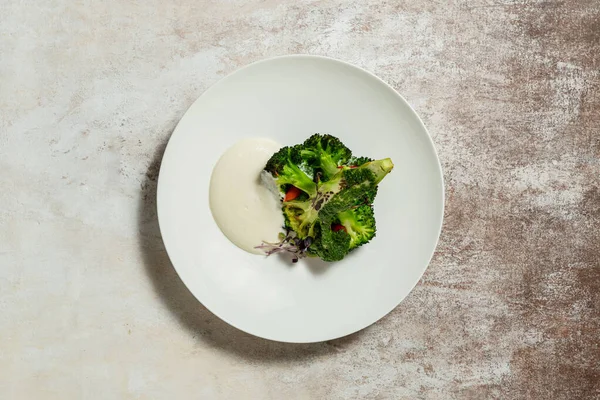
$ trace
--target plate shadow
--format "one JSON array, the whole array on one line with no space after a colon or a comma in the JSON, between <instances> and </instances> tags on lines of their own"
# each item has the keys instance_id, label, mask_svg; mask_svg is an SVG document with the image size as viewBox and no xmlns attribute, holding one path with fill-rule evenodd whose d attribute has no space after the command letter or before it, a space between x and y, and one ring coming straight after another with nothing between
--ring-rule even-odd
<instances>
[{"instance_id":1,"label":"plate shadow","mask_svg":"<svg viewBox=\"0 0 600 400\"><path fill-rule=\"evenodd\" d=\"M260 338L241 331L224 322L209 311L195 298L178 276L170 261L165 249L159 229L156 206L156 192L161 160L169 138L165 137L164 141L156 150L141 185L140 201L138 212L139 247L141 253L145 270L161 302L176 318L182 328L199 341L214 348L227 352L239 357L260 362L299 361L347 350L357 344L365 329L342 338L320 343L299 344L276 342ZM330 265L319 260L305 260L306 267L316 274L324 273Z\"/></svg>"}]
</instances>

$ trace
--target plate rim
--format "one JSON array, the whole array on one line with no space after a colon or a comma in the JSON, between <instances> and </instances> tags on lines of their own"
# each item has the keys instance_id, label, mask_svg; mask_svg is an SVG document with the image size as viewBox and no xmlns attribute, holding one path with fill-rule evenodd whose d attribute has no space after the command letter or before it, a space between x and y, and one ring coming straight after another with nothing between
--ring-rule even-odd
<instances>
[{"instance_id":1,"label":"plate rim","mask_svg":"<svg viewBox=\"0 0 600 400\"><path fill-rule=\"evenodd\" d=\"M363 330L383 319L401 304L416 287L429 267L439 243L442 231L445 211L446 187L440 158L430 133L421 118L411 105L402 95L383 79L366 69L348 62L328 56L305 54L288 54L263 59L252 62L236 69L222 77L212 84L205 90L191 103L177 123L170 136L162 156L157 182L156 196L156 208L158 224L162 242L170 262L182 282L197 301L211 313L234 328L252 336L277 342L286 343L317 343L342 338ZM164 166L163 162L169 153L173 139L180 128L181 122L192 108L205 96L231 77L237 73L260 64L274 61L280 59L314 59L337 63L357 70L368 75L386 87L406 105L426 134L428 143L435 157L441 185L441 207L435 242L427 261L419 277L409 290L395 305L373 321L354 331L338 336L306 341L288 340L271 337L267 335L254 333L244 329L211 309L203 303L186 282L174 262L163 234L164 230L161 215L161 195L164 191L161 187Z\"/></svg>"}]
</instances>

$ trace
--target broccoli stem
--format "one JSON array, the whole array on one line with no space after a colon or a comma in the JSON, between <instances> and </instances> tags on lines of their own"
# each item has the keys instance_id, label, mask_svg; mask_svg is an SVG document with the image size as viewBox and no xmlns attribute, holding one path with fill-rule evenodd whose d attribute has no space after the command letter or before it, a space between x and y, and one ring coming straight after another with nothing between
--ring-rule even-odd
<instances>
[{"instance_id":1,"label":"broccoli stem","mask_svg":"<svg viewBox=\"0 0 600 400\"><path fill-rule=\"evenodd\" d=\"M356 169L365 168L373 172L375 176L375 184L377 184L393 169L394 165L390 158L384 158L386 159L377 160L366 163Z\"/></svg>"}]
</instances>

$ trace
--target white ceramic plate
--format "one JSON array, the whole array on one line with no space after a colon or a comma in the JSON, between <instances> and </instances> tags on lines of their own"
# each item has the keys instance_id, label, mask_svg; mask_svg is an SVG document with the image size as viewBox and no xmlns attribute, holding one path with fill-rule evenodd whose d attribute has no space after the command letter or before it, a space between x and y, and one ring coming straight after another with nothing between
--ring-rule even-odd
<instances>
[{"instance_id":1,"label":"white ceramic plate","mask_svg":"<svg viewBox=\"0 0 600 400\"><path fill-rule=\"evenodd\" d=\"M297 55L276 58L254 63L224 78L208 90L191 106L174 131L163 158L158 185L158 212L160 228L167 251L176 270L189 289L209 310L228 323L253 335L284 342L314 342L328 340L351 334L379 320L400 303L420 279L434 252L442 224L444 195L441 167L431 140L422 122L405 100L379 78L359 68L337 60L313 56ZM340 262L329 264L316 260L302 260L293 266L277 255L268 258L247 253L233 245L220 231L212 217L208 201L209 181L213 167L221 154L238 140L248 137L267 137L286 145L299 143L315 132L329 133L340 138L355 154L375 158L391 157L396 167L381 183L375 204L378 233L373 240Z\"/></svg>"}]
</instances>

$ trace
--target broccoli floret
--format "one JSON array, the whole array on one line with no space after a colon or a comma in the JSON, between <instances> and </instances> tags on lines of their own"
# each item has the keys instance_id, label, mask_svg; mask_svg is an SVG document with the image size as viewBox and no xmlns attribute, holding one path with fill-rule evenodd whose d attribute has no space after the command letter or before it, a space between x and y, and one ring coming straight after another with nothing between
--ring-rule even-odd
<instances>
[{"instance_id":1,"label":"broccoli floret","mask_svg":"<svg viewBox=\"0 0 600 400\"><path fill-rule=\"evenodd\" d=\"M303 239L309 236L314 237L313 226L318 216L318 210L315 209L313 202L314 198L309 198L308 200L284 202L282 208L285 220L285 226L290 229L296 232L299 238Z\"/></svg>"},{"instance_id":2,"label":"broccoli floret","mask_svg":"<svg viewBox=\"0 0 600 400\"><path fill-rule=\"evenodd\" d=\"M373 209L371 205L364 205L341 212L337 215L339 222L345 229L350 238L350 248L351 250L360 246L370 241L376 235L376 227Z\"/></svg>"},{"instance_id":3,"label":"broccoli floret","mask_svg":"<svg viewBox=\"0 0 600 400\"><path fill-rule=\"evenodd\" d=\"M320 221L315 224L315 238L308 250L308 254L312 256L317 256L326 261L338 261L344 258L350 249L350 237L344 230L337 231L333 231L326 221Z\"/></svg>"},{"instance_id":4,"label":"broccoli floret","mask_svg":"<svg viewBox=\"0 0 600 400\"><path fill-rule=\"evenodd\" d=\"M304 255L318 256L327 261L341 260L349 251L369 241L375 234L375 222L371 206L377 193L377 184L393 169L393 164L389 158L375 161L365 157L351 158L351 152L336 138L329 135L314 135L303 144L283 148L271 157L264 169L272 176L283 196L282 209L284 216L286 229L293 232L298 240L309 240L310 246L302 251ZM291 185L303 191L299 195L297 190L290 190ZM360 165L352 164L365 161Z\"/></svg>"},{"instance_id":5,"label":"broccoli floret","mask_svg":"<svg viewBox=\"0 0 600 400\"><path fill-rule=\"evenodd\" d=\"M368 181L366 181L361 184L346 188L331 197L331 198L319 211L318 219L332 221L336 220L336 215L343 211L362 205L371 203L376 193L376 186Z\"/></svg>"},{"instance_id":6,"label":"broccoli floret","mask_svg":"<svg viewBox=\"0 0 600 400\"><path fill-rule=\"evenodd\" d=\"M351 151L336 137L329 135L314 134L301 145L300 153L303 160L309 165L321 174L321 180L328 180L333 176L339 172L338 167L346 165L352 155Z\"/></svg>"},{"instance_id":7,"label":"broccoli floret","mask_svg":"<svg viewBox=\"0 0 600 400\"><path fill-rule=\"evenodd\" d=\"M269 172L273 177L280 190L284 192L287 185L292 185L305 192L310 196L314 196L316 192L316 186L311 176L307 175L313 171L307 171L307 165L300 155L300 146L286 146L281 149L269 159L265 167L265 171Z\"/></svg>"},{"instance_id":8,"label":"broccoli floret","mask_svg":"<svg viewBox=\"0 0 600 400\"><path fill-rule=\"evenodd\" d=\"M393 164L390 158L380 160L370 161L356 168L348 167L344 167L342 170L344 177L349 187L357 182L362 182L366 180L371 180L376 185L390 172L393 167Z\"/></svg>"},{"instance_id":9,"label":"broccoli floret","mask_svg":"<svg viewBox=\"0 0 600 400\"><path fill-rule=\"evenodd\" d=\"M350 158L347 164L349 166L359 166L364 164L368 162L374 161L374 160L368 157L356 157L354 156Z\"/></svg>"}]
</instances>

